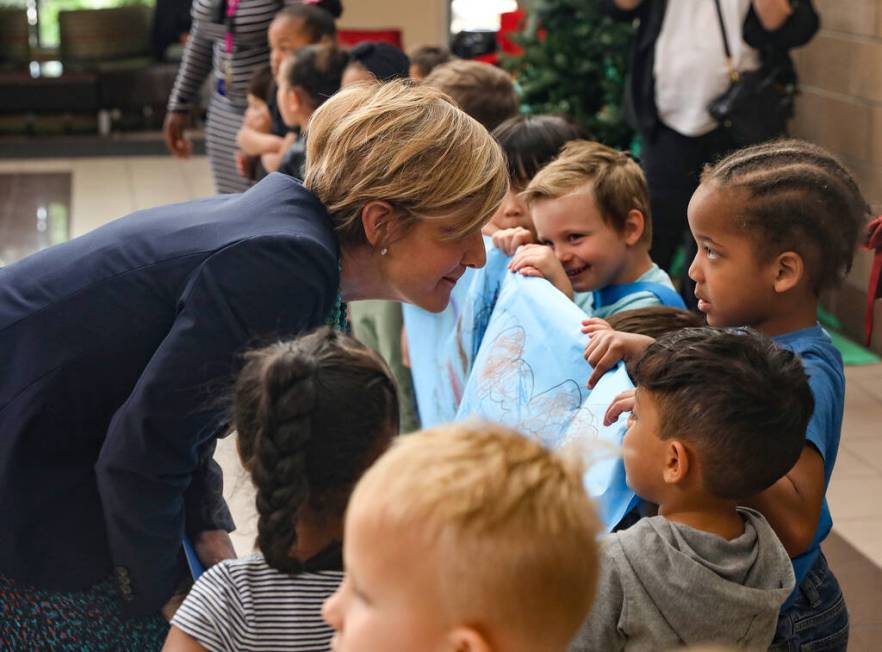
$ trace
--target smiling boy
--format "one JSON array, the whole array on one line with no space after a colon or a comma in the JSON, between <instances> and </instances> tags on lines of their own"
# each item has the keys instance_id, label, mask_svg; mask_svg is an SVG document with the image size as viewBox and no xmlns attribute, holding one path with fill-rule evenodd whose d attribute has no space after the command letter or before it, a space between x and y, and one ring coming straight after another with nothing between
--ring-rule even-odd
<instances>
[{"instance_id":1,"label":"smiling boy","mask_svg":"<svg viewBox=\"0 0 882 652\"><path fill-rule=\"evenodd\" d=\"M637 163L626 154L601 144L587 141L573 141L564 146L559 157L538 172L521 196L529 207L539 244L526 244L518 250L510 264L510 269L523 275L546 278L590 315L601 318L623 311L662 304L683 307L668 275L651 260L649 253L652 237L648 192L644 175Z\"/></svg>"}]
</instances>

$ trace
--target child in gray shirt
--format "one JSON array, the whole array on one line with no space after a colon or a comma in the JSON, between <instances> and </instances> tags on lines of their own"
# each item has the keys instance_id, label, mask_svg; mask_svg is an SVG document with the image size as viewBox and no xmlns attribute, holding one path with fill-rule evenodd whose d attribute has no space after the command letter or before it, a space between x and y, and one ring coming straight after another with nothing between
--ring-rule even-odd
<instances>
[{"instance_id":1,"label":"child in gray shirt","mask_svg":"<svg viewBox=\"0 0 882 652\"><path fill-rule=\"evenodd\" d=\"M813 408L813 398L800 359L755 332L692 328L663 335L649 347L634 371L636 390L623 449L627 483L641 498L659 505L658 516L643 519L628 529L609 535L601 547L601 569L594 607L569 651L662 650L688 645L714 643L766 650L774 637L779 610L796 583L788 555L764 516L750 509L737 507L739 501L765 490L792 468L804 446L804 433Z\"/></svg>"}]
</instances>

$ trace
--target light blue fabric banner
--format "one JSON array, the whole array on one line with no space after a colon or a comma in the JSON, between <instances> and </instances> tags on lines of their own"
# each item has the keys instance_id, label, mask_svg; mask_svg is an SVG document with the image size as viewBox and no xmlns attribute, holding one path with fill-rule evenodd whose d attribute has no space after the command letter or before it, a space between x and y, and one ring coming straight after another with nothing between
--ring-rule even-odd
<instances>
[{"instance_id":1,"label":"light blue fabric banner","mask_svg":"<svg viewBox=\"0 0 882 652\"><path fill-rule=\"evenodd\" d=\"M479 270L468 269L453 289L448 307L440 313L432 313L408 304L403 304L403 315L408 344L414 388L422 427L427 428L454 420L472 364L491 313L503 278L510 273L506 269L509 258L493 247L489 238L485 238L485 244L488 248L486 265Z\"/></svg>"},{"instance_id":2,"label":"light blue fabric banner","mask_svg":"<svg viewBox=\"0 0 882 652\"><path fill-rule=\"evenodd\" d=\"M471 368L456 417L456 421L476 417L504 424L540 441L554 451L571 444L578 451L589 455L589 465L585 475L586 487L598 504L600 516L610 529L617 524L635 502L635 496L625 483L624 466L618 451L627 425L625 414L610 426L603 426L603 416L615 396L633 386L623 365L604 375L592 391L584 386L592 370L582 356L589 337L580 331L583 312L547 281L508 273L503 275L490 318Z\"/></svg>"}]
</instances>

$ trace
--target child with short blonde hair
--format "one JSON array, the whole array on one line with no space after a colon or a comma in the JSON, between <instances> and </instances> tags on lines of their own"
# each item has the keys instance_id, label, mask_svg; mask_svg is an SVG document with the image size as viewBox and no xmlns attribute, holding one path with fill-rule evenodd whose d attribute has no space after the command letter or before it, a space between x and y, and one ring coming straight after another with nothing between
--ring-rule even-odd
<instances>
[{"instance_id":1,"label":"child with short blonde hair","mask_svg":"<svg viewBox=\"0 0 882 652\"><path fill-rule=\"evenodd\" d=\"M643 171L629 155L599 143L581 140L568 142L556 159L540 170L520 196L529 208L539 244L526 244L515 252L509 268L526 276L546 278L590 315L602 318L621 311L661 304L684 308L669 278L650 258L652 231L648 191Z\"/></svg>"},{"instance_id":2,"label":"child with short blonde hair","mask_svg":"<svg viewBox=\"0 0 882 652\"><path fill-rule=\"evenodd\" d=\"M422 80L423 84L439 89L451 96L462 110L476 119L490 131L494 129L505 120L516 115L519 109L519 100L511 76L504 71L490 64L463 60L455 60L437 66Z\"/></svg>"},{"instance_id":3,"label":"child with short blonde hair","mask_svg":"<svg viewBox=\"0 0 882 652\"><path fill-rule=\"evenodd\" d=\"M402 438L359 480L347 511L344 554L347 576L339 591L325 603L324 616L336 631L333 648L338 652L386 650L456 650L462 652L559 652L565 649L587 613L593 597L597 565L595 538L599 529L590 500L585 493L580 465L565 461L538 444L502 426L476 423L439 427Z\"/></svg>"}]
</instances>

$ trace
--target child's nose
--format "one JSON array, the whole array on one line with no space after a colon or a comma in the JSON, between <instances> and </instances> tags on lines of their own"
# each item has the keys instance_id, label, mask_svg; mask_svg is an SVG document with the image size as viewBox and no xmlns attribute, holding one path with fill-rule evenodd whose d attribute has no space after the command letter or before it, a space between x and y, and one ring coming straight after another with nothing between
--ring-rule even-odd
<instances>
[{"instance_id":1,"label":"child's nose","mask_svg":"<svg viewBox=\"0 0 882 652\"><path fill-rule=\"evenodd\" d=\"M690 279L699 283L701 274L700 271L700 266L698 262L698 254L696 254L688 269L687 273Z\"/></svg>"},{"instance_id":2,"label":"child's nose","mask_svg":"<svg viewBox=\"0 0 882 652\"><path fill-rule=\"evenodd\" d=\"M466 242L467 246L462 258L462 264L466 267L482 268L486 262L486 249L484 243L483 237L480 231L476 231L469 236Z\"/></svg>"}]
</instances>

